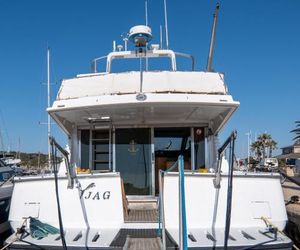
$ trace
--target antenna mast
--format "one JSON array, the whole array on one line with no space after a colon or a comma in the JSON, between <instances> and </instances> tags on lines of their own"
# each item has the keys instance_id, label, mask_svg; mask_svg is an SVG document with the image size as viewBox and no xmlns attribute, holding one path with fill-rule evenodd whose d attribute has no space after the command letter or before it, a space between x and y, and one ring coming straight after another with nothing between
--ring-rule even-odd
<instances>
[{"instance_id":1,"label":"antenna mast","mask_svg":"<svg viewBox=\"0 0 300 250\"><path fill-rule=\"evenodd\" d=\"M208 58L206 71L208 72L212 72L212 65L213 51L215 42L216 26L218 17L219 7L219 3L217 3L213 17L213 24L211 36L209 52Z\"/></svg>"},{"instance_id":2,"label":"antenna mast","mask_svg":"<svg viewBox=\"0 0 300 250\"><path fill-rule=\"evenodd\" d=\"M148 0L145 0L145 25L148 26ZM147 72L148 70L148 57L146 57L145 60L145 66ZM145 50L147 54L147 47L146 45L146 50Z\"/></svg>"},{"instance_id":3,"label":"antenna mast","mask_svg":"<svg viewBox=\"0 0 300 250\"><path fill-rule=\"evenodd\" d=\"M148 26L148 0L145 0L145 25Z\"/></svg>"},{"instance_id":4,"label":"antenna mast","mask_svg":"<svg viewBox=\"0 0 300 250\"><path fill-rule=\"evenodd\" d=\"M50 49L48 46L47 51L47 93L48 97L47 104L48 108L49 108L51 104L50 85ZM48 112L48 123L47 121L48 129L48 168L50 168L51 162L51 150L50 145L51 127L51 118Z\"/></svg>"},{"instance_id":5,"label":"antenna mast","mask_svg":"<svg viewBox=\"0 0 300 250\"><path fill-rule=\"evenodd\" d=\"M169 49L169 45L168 32L168 27L167 12L167 7L166 0L164 0L164 12L165 22L165 26L166 42L166 49Z\"/></svg>"},{"instance_id":6,"label":"antenna mast","mask_svg":"<svg viewBox=\"0 0 300 250\"><path fill-rule=\"evenodd\" d=\"M160 49L162 49L162 25L160 25Z\"/></svg>"}]
</instances>

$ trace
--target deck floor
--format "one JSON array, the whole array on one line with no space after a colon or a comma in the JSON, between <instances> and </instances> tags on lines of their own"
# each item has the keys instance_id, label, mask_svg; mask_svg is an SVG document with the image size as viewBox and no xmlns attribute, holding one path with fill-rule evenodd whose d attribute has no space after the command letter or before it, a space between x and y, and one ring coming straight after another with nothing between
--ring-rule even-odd
<instances>
[{"instance_id":1,"label":"deck floor","mask_svg":"<svg viewBox=\"0 0 300 250\"><path fill-rule=\"evenodd\" d=\"M131 209L133 210L129 210L128 215L125 215L125 222L157 222L158 220L158 213L157 209L146 210L138 209Z\"/></svg>"},{"instance_id":2,"label":"deck floor","mask_svg":"<svg viewBox=\"0 0 300 250\"><path fill-rule=\"evenodd\" d=\"M146 228L142 229L126 228L128 229L122 228L112 242L110 246L110 247L114 248L133 249L158 249L156 250L161 249L159 232L158 229L148 229ZM167 248L170 249L177 249L178 246L169 234L167 230L166 232L166 240Z\"/></svg>"},{"instance_id":3,"label":"deck floor","mask_svg":"<svg viewBox=\"0 0 300 250\"><path fill-rule=\"evenodd\" d=\"M128 237L125 244L124 249L129 250L157 250L162 249L161 240L160 238L134 238Z\"/></svg>"}]
</instances>

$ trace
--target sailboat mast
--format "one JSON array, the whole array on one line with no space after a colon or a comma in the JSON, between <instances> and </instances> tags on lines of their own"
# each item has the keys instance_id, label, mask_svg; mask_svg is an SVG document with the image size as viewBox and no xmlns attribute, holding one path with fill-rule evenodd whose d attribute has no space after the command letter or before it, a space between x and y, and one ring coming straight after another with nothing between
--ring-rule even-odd
<instances>
[{"instance_id":1,"label":"sailboat mast","mask_svg":"<svg viewBox=\"0 0 300 250\"><path fill-rule=\"evenodd\" d=\"M51 104L50 105L51 99L51 94L50 96L51 91L50 86L50 49L48 46L47 51L47 107L49 108ZM50 145L51 127L51 118L48 112L48 123L47 121L48 129L48 168L50 168L51 162L51 150Z\"/></svg>"}]
</instances>

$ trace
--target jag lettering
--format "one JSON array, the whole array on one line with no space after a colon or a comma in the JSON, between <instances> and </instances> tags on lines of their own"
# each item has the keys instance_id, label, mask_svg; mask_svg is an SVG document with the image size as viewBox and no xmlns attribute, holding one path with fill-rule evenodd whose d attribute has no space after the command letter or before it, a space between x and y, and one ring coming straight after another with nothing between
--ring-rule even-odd
<instances>
[{"instance_id":1,"label":"jag lettering","mask_svg":"<svg viewBox=\"0 0 300 250\"><path fill-rule=\"evenodd\" d=\"M90 191L86 192L83 191L81 194L80 198L83 198L87 200L108 200L110 199L110 195L111 195L110 191L108 191L102 192L104 193Z\"/></svg>"}]
</instances>

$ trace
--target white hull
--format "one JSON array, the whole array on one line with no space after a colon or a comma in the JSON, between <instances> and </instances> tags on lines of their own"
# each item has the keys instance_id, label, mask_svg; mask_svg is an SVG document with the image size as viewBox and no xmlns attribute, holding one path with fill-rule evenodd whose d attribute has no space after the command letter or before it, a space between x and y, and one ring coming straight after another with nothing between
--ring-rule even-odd
<instances>
[{"instance_id":1,"label":"white hull","mask_svg":"<svg viewBox=\"0 0 300 250\"><path fill-rule=\"evenodd\" d=\"M67 178L59 178L59 191L63 223L67 247L79 249L87 247L93 249L109 249L116 240L120 231L125 229L142 230L155 230L159 228L159 223L125 223L124 218L121 180L118 173L83 175L78 179L83 189L91 183L96 184L91 188L86 190L81 199L77 188L67 190ZM254 174L236 173L234 177L234 184L230 239L228 243L229 249L239 249L255 245L270 240L271 235L263 235L266 226L261 217L266 217L276 225L280 231L284 229L287 219L282 192L278 175L268 174ZM213 185L214 174L185 173L185 177L187 225L189 238L188 245L190 249L222 249L224 242L224 233L227 185L227 175L222 176L221 189L215 189ZM21 226L25 217L31 216L54 226L59 227L53 177L34 177L16 179L9 220L14 231ZM167 233L177 246L179 243L178 173L170 173L165 176L164 187L165 220ZM59 235L50 235L42 239L34 239L30 236L26 236L26 240L45 248L60 247L61 243ZM278 234L278 239L263 246L272 246L272 249L291 249L291 241L285 236ZM17 242L14 247L21 247L25 243ZM35 192L38 188L42 192Z\"/></svg>"}]
</instances>

